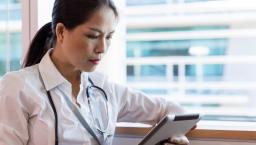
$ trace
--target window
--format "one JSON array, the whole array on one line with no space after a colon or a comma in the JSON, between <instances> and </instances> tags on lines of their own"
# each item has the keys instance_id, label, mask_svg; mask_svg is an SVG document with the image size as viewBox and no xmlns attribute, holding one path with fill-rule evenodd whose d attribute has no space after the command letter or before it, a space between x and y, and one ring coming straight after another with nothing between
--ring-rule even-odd
<instances>
[{"instance_id":1,"label":"window","mask_svg":"<svg viewBox=\"0 0 256 145\"><path fill-rule=\"evenodd\" d=\"M9 71L18 70L20 67L21 51L22 53L21 42L21 6L20 1L16 0L0 0L0 44L1 42L0 49L0 76L4 75L5 73Z\"/></svg>"},{"instance_id":2,"label":"window","mask_svg":"<svg viewBox=\"0 0 256 145\"><path fill-rule=\"evenodd\" d=\"M127 0L126 3L127 6L131 6L146 5L162 4L168 4L172 3L171 4L183 3L187 3L202 2L215 1L217 0L139 0L141 1L135 0Z\"/></svg>"},{"instance_id":3,"label":"window","mask_svg":"<svg viewBox=\"0 0 256 145\"><path fill-rule=\"evenodd\" d=\"M122 2L126 4L123 9L118 6L123 11L125 21L121 21L113 39L112 49L110 48L107 57L107 65L103 65L103 71L118 82L123 82L132 87L144 91L150 95L166 97L179 102L185 107L192 111L206 113L205 120L236 120L251 121L255 120L256 115L255 111L256 103L256 69L254 69L256 65L256 8L248 1L243 0L239 1L207 0L146 0L142 1L128 0L116 0L117 5ZM45 15L42 10L53 6L48 4L50 2L40 1L39 20L43 24L47 23L52 15L48 14L47 20L41 20Z\"/></svg>"},{"instance_id":4,"label":"window","mask_svg":"<svg viewBox=\"0 0 256 145\"><path fill-rule=\"evenodd\" d=\"M256 84L255 68L256 64L256 45L255 41L256 37L256 17L254 17L256 9L251 7L250 1L245 2L241 1L232 2L228 1L218 1L184 0L168 1L156 0L154 1L127 1L126 18L127 23L126 58L126 68L127 84L152 95L163 96L169 99L178 101L185 107L192 111L204 113L205 115L204 119L211 120L255 121L256 117L255 109L256 103L256 87L252 87Z\"/></svg>"},{"instance_id":5,"label":"window","mask_svg":"<svg viewBox=\"0 0 256 145\"><path fill-rule=\"evenodd\" d=\"M144 0L140 1L136 0L127 0L126 3L128 6L144 5L152 4L150 5L155 4L161 4L166 3L166 0Z\"/></svg>"}]
</instances>

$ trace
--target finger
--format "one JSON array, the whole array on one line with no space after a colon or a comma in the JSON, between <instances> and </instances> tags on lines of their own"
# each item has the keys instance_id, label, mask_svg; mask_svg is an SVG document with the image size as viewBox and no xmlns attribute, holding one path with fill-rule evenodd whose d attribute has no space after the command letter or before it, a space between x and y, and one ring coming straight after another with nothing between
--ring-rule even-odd
<instances>
[{"instance_id":1,"label":"finger","mask_svg":"<svg viewBox=\"0 0 256 145\"><path fill-rule=\"evenodd\" d=\"M191 131L195 129L196 129L197 125L196 125L192 127L191 130Z\"/></svg>"},{"instance_id":2,"label":"finger","mask_svg":"<svg viewBox=\"0 0 256 145\"><path fill-rule=\"evenodd\" d=\"M173 137L168 140L172 143L175 143L181 145L188 145L189 143L189 141L186 136L181 136L177 137Z\"/></svg>"}]
</instances>

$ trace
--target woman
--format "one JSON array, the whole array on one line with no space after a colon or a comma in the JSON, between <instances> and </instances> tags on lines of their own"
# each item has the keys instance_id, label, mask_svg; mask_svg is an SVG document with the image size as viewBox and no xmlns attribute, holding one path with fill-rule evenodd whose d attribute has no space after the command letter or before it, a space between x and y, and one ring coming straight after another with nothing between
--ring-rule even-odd
<instances>
[{"instance_id":1,"label":"woman","mask_svg":"<svg viewBox=\"0 0 256 145\"><path fill-rule=\"evenodd\" d=\"M109 45L118 20L118 13L113 3L109 0L55 0L52 16L52 22L47 24L40 29L34 38L31 44L26 58L24 62L24 68L19 71L7 73L2 79L0 87L0 144L9 145L81 145L104 144L109 145L112 143L115 126L117 121L136 122L155 124L165 115L171 113L183 113L183 109L175 103L166 101L161 98L151 98L140 92L135 91L123 86L109 82L103 74L93 72L101 60ZM188 144L187 138L182 137L180 143ZM177 138L173 139L177 142Z\"/></svg>"}]
</instances>

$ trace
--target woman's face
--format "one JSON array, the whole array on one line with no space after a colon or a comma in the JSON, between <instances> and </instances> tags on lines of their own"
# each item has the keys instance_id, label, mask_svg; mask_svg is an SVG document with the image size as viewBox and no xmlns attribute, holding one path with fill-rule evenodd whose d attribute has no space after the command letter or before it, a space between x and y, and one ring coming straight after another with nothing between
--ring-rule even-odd
<instances>
[{"instance_id":1,"label":"woman's face","mask_svg":"<svg viewBox=\"0 0 256 145\"><path fill-rule=\"evenodd\" d=\"M63 64L61 65L66 65L77 70L86 71L93 71L100 62L104 54L108 48L110 44L112 35L113 35L114 31L117 21L117 19L113 11L110 8L104 7L94 13L89 20L71 30L66 29L63 25L61 25L65 28L58 30L58 24L56 29L57 39L56 49L60 49L55 52L59 53L59 58Z\"/></svg>"}]
</instances>

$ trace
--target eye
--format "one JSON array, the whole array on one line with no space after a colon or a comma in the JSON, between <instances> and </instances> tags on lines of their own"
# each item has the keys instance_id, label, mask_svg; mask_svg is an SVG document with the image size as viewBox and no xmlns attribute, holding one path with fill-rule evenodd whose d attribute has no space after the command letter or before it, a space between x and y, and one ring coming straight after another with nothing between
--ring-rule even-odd
<instances>
[{"instance_id":1,"label":"eye","mask_svg":"<svg viewBox=\"0 0 256 145\"><path fill-rule=\"evenodd\" d=\"M90 34L86 35L87 38L92 39L96 39L100 36L96 35L93 35Z\"/></svg>"},{"instance_id":2,"label":"eye","mask_svg":"<svg viewBox=\"0 0 256 145\"><path fill-rule=\"evenodd\" d=\"M105 38L108 40L112 39L112 35L109 35Z\"/></svg>"}]
</instances>

